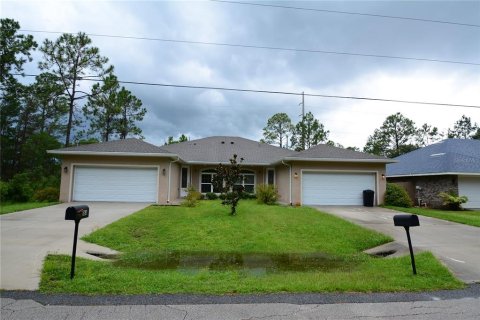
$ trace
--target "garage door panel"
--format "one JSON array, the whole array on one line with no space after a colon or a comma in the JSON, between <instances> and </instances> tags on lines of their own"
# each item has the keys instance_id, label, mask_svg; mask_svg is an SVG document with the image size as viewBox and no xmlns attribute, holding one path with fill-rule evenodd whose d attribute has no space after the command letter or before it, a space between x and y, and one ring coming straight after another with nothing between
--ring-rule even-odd
<instances>
[{"instance_id":1,"label":"garage door panel","mask_svg":"<svg viewBox=\"0 0 480 320\"><path fill-rule=\"evenodd\" d=\"M156 202L157 194L157 168L137 168L115 167L76 167L74 170L73 201L113 201L136 202Z\"/></svg>"},{"instance_id":2,"label":"garage door panel","mask_svg":"<svg viewBox=\"0 0 480 320\"><path fill-rule=\"evenodd\" d=\"M302 175L302 198L303 204L312 205L363 205L363 190L368 189L375 190L375 174L363 173L311 173L307 172Z\"/></svg>"},{"instance_id":3,"label":"garage door panel","mask_svg":"<svg viewBox=\"0 0 480 320\"><path fill-rule=\"evenodd\" d=\"M458 181L459 195L463 195L468 197L468 202L462 205L462 207L472 209L476 209L480 208L480 177L459 177Z\"/></svg>"}]
</instances>

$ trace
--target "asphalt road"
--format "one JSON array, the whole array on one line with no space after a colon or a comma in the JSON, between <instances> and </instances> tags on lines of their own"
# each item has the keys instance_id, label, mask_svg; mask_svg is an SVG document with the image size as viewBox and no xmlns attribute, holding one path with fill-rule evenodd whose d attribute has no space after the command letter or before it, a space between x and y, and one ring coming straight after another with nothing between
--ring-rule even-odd
<instances>
[{"instance_id":1,"label":"asphalt road","mask_svg":"<svg viewBox=\"0 0 480 320\"><path fill-rule=\"evenodd\" d=\"M420 226L410 228L413 247L419 250L430 251L446 265L458 278L466 283L471 283L480 282L480 228L433 218L423 216L419 216ZM393 216L397 214L405 214L399 212L379 207L331 206L315 206L318 210L330 213L353 222L364 227L375 230L393 237L395 241L404 247L408 246L406 234L403 227L395 227L393 224Z\"/></svg>"}]
</instances>

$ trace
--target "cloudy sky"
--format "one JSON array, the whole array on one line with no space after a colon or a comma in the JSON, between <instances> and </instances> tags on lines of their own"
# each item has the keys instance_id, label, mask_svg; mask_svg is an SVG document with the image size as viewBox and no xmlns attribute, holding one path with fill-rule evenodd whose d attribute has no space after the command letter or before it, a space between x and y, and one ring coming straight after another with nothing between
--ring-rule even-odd
<instances>
[{"instance_id":1,"label":"cloudy sky","mask_svg":"<svg viewBox=\"0 0 480 320\"><path fill-rule=\"evenodd\" d=\"M480 63L480 27L475 27L356 15L207 1L11 1L3 1L0 5L0 15L18 20L22 29L126 36L331 51ZM119 80L172 84L221 87L367 97L474 105L480 105L480 65L473 65L262 49L101 37L92 36L93 44L113 63ZM213 135L230 135L259 140L268 118L278 112L286 112L295 123L299 120L301 97L288 95L232 92L216 90L170 88L134 85L125 85L147 106L148 112L140 126L147 141L156 144L163 144L167 136L178 136L183 133L192 139ZM368 137L391 113L400 112L419 124L428 123L445 130L464 114L480 124L480 109L312 97L305 97L306 111L311 111L330 132L329 138L345 146L363 147ZM407 2L379 1L282 1L260 2L255 3L459 22L467 24L480 24L480 2L411 1ZM55 39L60 35L30 32L40 44L45 38ZM36 72L35 62L26 67L26 72Z\"/></svg>"}]
</instances>

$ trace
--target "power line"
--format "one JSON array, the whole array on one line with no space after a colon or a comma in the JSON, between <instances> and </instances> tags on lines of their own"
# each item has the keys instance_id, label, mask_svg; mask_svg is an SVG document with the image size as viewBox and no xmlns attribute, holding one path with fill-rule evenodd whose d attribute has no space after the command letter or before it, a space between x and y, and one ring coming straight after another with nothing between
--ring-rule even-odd
<instances>
[{"instance_id":1,"label":"power line","mask_svg":"<svg viewBox=\"0 0 480 320\"><path fill-rule=\"evenodd\" d=\"M363 97L353 96L331 95L322 94L290 92L284 91L260 90L249 89L233 88L224 87L202 86L172 84L132 81L118 80L119 83L126 84L140 85L151 86L168 87L192 89L220 90L224 91L241 92L258 93L277 94L297 96L303 96L327 98L343 99L362 100L381 102L388 102L410 104L432 105L439 106L459 107L466 108L476 108L480 109L480 106L459 104L446 103L422 101L405 100L381 98ZM103 82L103 79L92 79L88 76L83 78L77 78L80 80L98 82ZM34 77L39 76L32 74L13 74L28 77Z\"/></svg>"},{"instance_id":2,"label":"power line","mask_svg":"<svg viewBox=\"0 0 480 320\"><path fill-rule=\"evenodd\" d=\"M379 18L383 18L405 20L423 22L445 24L462 26L467 27L471 27L480 28L480 25L476 24L471 24L452 21L438 20L419 18L386 15L365 13L344 11L321 9L309 8L288 6L280 5L276 5L259 3L243 2L236 1L218 0L211 0L209 1L216 2L244 5L264 7L269 7L285 9L289 9L306 11L317 12L331 13L351 15L356 15L372 17Z\"/></svg>"},{"instance_id":3,"label":"power line","mask_svg":"<svg viewBox=\"0 0 480 320\"><path fill-rule=\"evenodd\" d=\"M146 37L129 36L102 34L86 33L86 35L94 37L99 37L114 38L127 39L140 40L155 41L177 43L219 46L247 48L274 50L313 53L339 55L357 56L389 59L410 60L417 61L443 63L456 64L480 66L480 63L460 61L435 59L410 57L386 55L348 52L334 51L311 49L305 49L281 47L266 46L262 46L243 44L224 43L214 42L196 41ZM22 29L18 31L36 33L59 34L75 34L70 32L40 30Z\"/></svg>"}]
</instances>

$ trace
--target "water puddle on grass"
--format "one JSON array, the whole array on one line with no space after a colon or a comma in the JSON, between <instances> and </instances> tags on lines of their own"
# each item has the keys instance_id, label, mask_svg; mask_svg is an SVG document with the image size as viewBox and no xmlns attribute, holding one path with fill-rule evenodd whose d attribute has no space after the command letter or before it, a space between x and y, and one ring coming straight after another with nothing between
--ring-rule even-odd
<instances>
[{"instance_id":1,"label":"water puddle on grass","mask_svg":"<svg viewBox=\"0 0 480 320\"><path fill-rule=\"evenodd\" d=\"M302 272L305 271L324 271L322 272L345 270L351 269L353 266L352 261L348 262L344 259L320 253L302 254L253 254L197 252L169 252L159 253L145 252L143 253L127 254L120 257L114 264L121 267L130 267L154 270L176 270L187 273L195 273L201 270L221 271L230 270L243 270L256 275L279 272L292 271Z\"/></svg>"}]
</instances>

